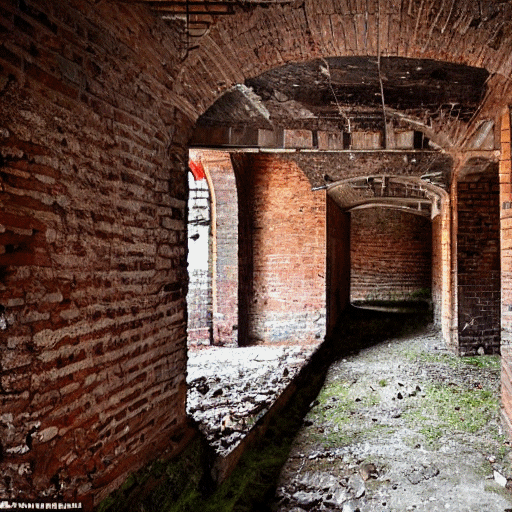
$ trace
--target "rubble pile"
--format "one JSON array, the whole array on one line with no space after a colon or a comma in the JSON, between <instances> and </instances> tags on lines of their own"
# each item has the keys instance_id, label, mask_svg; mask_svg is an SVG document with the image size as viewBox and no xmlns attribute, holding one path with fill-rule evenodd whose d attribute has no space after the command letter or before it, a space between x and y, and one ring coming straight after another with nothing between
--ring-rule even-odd
<instances>
[{"instance_id":1,"label":"rubble pile","mask_svg":"<svg viewBox=\"0 0 512 512\"><path fill-rule=\"evenodd\" d=\"M189 352L187 384L188 384L187 413L194 418L201 430L218 453L224 456L232 450L254 425L268 410L296 375L315 350L315 346L256 346L236 348L209 347Z\"/></svg>"}]
</instances>

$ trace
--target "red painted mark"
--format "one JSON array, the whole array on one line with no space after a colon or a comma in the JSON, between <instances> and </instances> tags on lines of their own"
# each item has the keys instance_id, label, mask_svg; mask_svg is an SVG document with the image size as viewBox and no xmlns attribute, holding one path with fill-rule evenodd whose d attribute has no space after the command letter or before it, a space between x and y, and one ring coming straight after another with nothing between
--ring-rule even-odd
<instances>
[{"instance_id":1,"label":"red painted mark","mask_svg":"<svg viewBox=\"0 0 512 512\"><path fill-rule=\"evenodd\" d=\"M195 180L198 181L206 178L206 176L205 171L201 162L194 162L193 160L189 160L189 167L193 175Z\"/></svg>"}]
</instances>

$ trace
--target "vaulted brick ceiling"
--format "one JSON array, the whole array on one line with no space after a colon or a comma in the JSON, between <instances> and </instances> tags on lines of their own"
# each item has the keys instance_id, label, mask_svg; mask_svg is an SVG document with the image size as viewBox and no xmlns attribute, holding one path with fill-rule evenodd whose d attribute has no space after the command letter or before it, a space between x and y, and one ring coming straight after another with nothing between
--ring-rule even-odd
<instances>
[{"instance_id":1,"label":"vaulted brick ceiling","mask_svg":"<svg viewBox=\"0 0 512 512\"><path fill-rule=\"evenodd\" d=\"M440 146L428 139L445 132L463 132L478 112L485 97L489 75L487 69L438 60L372 55L368 56L327 56L304 62L289 62L256 76L251 76L227 90L198 119L192 145L205 146L261 146L260 130L267 130L274 135L268 147L282 147L282 130L307 130L313 137L312 147L317 148L316 134L321 132L340 135L356 132L380 133L381 148L387 148L387 130L395 130L398 134L403 130L423 131L427 136L419 145L414 141L413 148L437 149L450 147L454 140ZM144 3L168 23L182 23L189 47L193 49L216 23L228 16L278 4L301 8L302 3L289 0L225 0L219 1L197 0L124 0L130 2ZM482 0L473 11L472 28L493 17L499 10L498 2ZM330 193L341 206L352 207L360 203L354 199L354 183L341 183ZM440 183L429 183L446 189L450 182L452 163L449 157L435 175L444 176ZM309 163L303 169L314 187L324 186L323 174L315 173ZM430 192L416 203L416 211L431 214L431 209L420 206L433 200ZM489 120L476 135L483 140L493 128L493 121ZM335 147L352 148L352 144L342 141ZM413 198L405 194L403 204L408 207ZM480 172L468 162L466 172ZM499 30L492 44L500 46ZM420 175L432 175L423 169Z\"/></svg>"},{"instance_id":2,"label":"vaulted brick ceiling","mask_svg":"<svg viewBox=\"0 0 512 512\"><path fill-rule=\"evenodd\" d=\"M237 86L220 98L198 121L198 126L209 126L222 125L267 128L278 126L297 129L374 130L382 129L384 121L384 106L388 116L394 111L400 111L427 124L430 120L443 116L456 118L464 122L469 121L477 109L484 95L488 73L484 69L443 62L393 57L378 58L374 57L331 57L302 63L291 63L247 80L243 86Z\"/></svg>"},{"instance_id":3,"label":"vaulted brick ceiling","mask_svg":"<svg viewBox=\"0 0 512 512\"><path fill-rule=\"evenodd\" d=\"M392 118L395 110L427 125L438 121L439 117L467 122L477 110L484 95L488 74L485 69L432 60L374 56L326 57L301 63L291 62L255 77L251 77L231 88L198 120L198 127L218 126L273 129L277 128L335 130L382 130L385 118L384 107ZM147 5L158 16L170 23L182 23L188 38L188 46L201 43L201 38L217 23L232 15L277 5L301 8L304 2L293 0L123 0L128 3L141 3ZM474 3L468 2L473 6L470 26L475 27L499 15L501 1L481 0ZM501 29L495 33L495 40L491 44L498 47L505 32ZM344 9L355 9L349 2ZM401 117L395 116L393 120L396 124Z\"/></svg>"}]
</instances>

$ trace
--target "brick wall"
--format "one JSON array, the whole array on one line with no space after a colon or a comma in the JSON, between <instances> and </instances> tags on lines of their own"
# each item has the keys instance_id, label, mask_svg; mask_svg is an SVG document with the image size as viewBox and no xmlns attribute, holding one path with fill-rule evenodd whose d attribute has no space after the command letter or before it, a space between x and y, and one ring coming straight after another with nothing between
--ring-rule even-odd
<instances>
[{"instance_id":1,"label":"brick wall","mask_svg":"<svg viewBox=\"0 0 512 512\"><path fill-rule=\"evenodd\" d=\"M501 154L499 170L500 188L500 206L501 228L500 252L501 256L501 358L502 367L501 379L503 415L510 436L512 436L512 348L511 344L512 338L512 253L511 249L512 231L512 189L511 140L510 110L506 109L501 119Z\"/></svg>"},{"instance_id":2,"label":"brick wall","mask_svg":"<svg viewBox=\"0 0 512 512\"><path fill-rule=\"evenodd\" d=\"M214 287L215 300L213 315L213 343L218 344L237 344L238 340L238 200L235 176L229 153L217 151L202 151L199 156L210 178L214 192L215 212L215 235L213 260L211 264L215 266Z\"/></svg>"},{"instance_id":3,"label":"brick wall","mask_svg":"<svg viewBox=\"0 0 512 512\"><path fill-rule=\"evenodd\" d=\"M432 235L432 228L430 219L420 216L395 210L371 208L351 212L351 300L406 300L430 291L432 282Z\"/></svg>"},{"instance_id":4,"label":"brick wall","mask_svg":"<svg viewBox=\"0 0 512 512\"><path fill-rule=\"evenodd\" d=\"M241 319L247 314L247 336L250 341L263 342L298 342L319 341L325 334L325 194L312 192L310 184L303 174L295 164L276 157L264 155L246 155L242 158L235 158L239 184L240 224L248 228L241 231L240 249L241 253L240 311Z\"/></svg>"},{"instance_id":5,"label":"brick wall","mask_svg":"<svg viewBox=\"0 0 512 512\"><path fill-rule=\"evenodd\" d=\"M500 259L499 226L499 186L497 169L492 165L489 173L481 176L472 176L459 180L457 187L457 214L458 218L457 241L457 284L459 351L463 353L475 353L479 347L483 347L486 353L500 353Z\"/></svg>"},{"instance_id":6,"label":"brick wall","mask_svg":"<svg viewBox=\"0 0 512 512\"><path fill-rule=\"evenodd\" d=\"M179 33L173 33L143 8L111 3L25 1L3 2L0 11L0 155L0 303L6 311L0 315L0 497L22 499L34 498L96 501L125 480L127 474L172 445L171 437L181 431L185 421L186 321L185 314L186 272L186 144L191 124L170 101L169 88L179 61Z\"/></svg>"},{"instance_id":7,"label":"brick wall","mask_svg":"<svg viewBox=\"0 0 512 512\"><path fill-rule=\"evenodd\" d=\"M341 314L350 303L350 214L341 210L331 197L327 196L327 276L326 280L327 286L327 335L332 335Z\"/></svg>"}]
</instances>

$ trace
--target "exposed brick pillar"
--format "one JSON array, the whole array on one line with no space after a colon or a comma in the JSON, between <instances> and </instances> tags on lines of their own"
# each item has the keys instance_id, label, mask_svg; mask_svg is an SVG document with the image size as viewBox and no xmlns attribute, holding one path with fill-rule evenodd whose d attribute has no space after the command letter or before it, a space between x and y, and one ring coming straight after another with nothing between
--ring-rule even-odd
<instances>
[{"instance_id":1,"label":"exposed brick pillar","mask_svg":"<svg viewBox=\"0 0 512 512\"><path fill-rule=\"evenodd\" d=\"M350 258L350 213L343 212L337 204L327 195L327 274L326 278L327 288L327 335L331 335L338 321L340 315L343 311L350 303L350 269L351 265Z\"/></svg>"},{"instance_id":2,"label":"exposed brick pillar","mask_svg":"<svg viewBox=\"0 0 512 512\"><path fill-rule=\"evenodd\" d=\"M510 111L508 108L501 119L501 155L499 172L500 178L501 252L501 339L502 373L501 377L502 391L503 416L510 435L512 438L512 177L511 154L511 132Z\"/></svg>"},{"instance_id":3,"label":"exposed brick pillar","mask_svg":"<svg viewBox=\"0 0 512 512\"><path fill-rule=\"evenodd\" d=\"M500 255L499 232L499 187L497 167L491 165L485 174L471 175L459 179L457 187L457 216L458 220L457 241L457 284L459 353L464 354L476 353L479 347L483 347L486 353L499 353L500 345Z\"/></svg>"},{"instance_id":4,"label":"exposed brick pillar","mask_svg":"<svg viewBox=\"0 0 512 512\"><path fill-rule=\"evenodd\" d=\"M236 183L233 167L229 153L218 151L200 151L200 158L208 175L213 192L212 196L214 216L215 228L212 235L216 237L212 242L212 273L213 298L212 339L214 344L236 344L238 340L238 199Z\"/></svg>"},{"instance_id":5,"label":"exposed brick pillar","mask_svg":"<svg viewBox=\"0 0 512 512\"><path fill-rule=\"evenodd\" d=\"M432 219L432 294L434 323L442 329L443 337L448 345L452 345L451 334L451 324L453 315L452 306L453 293L451 287L451 219L449 206L450 202L448 197L441 198L441 212Z\"/></svg>"},{"instance_id":6,"label":"exposed brick pillar","mask_svg":"<svg viewBox=\"0 0 512 512\"><path fill-rule=\"evenodd\" d=\"M240 340L245 329L250 342L318 342L325 334L325 195L311 191L311 185L297 165L274 156L259 154L234 157L239 184L240 224L240 320L247 318L248 325L241 325Z\"/></svg>"}]
</instances>

